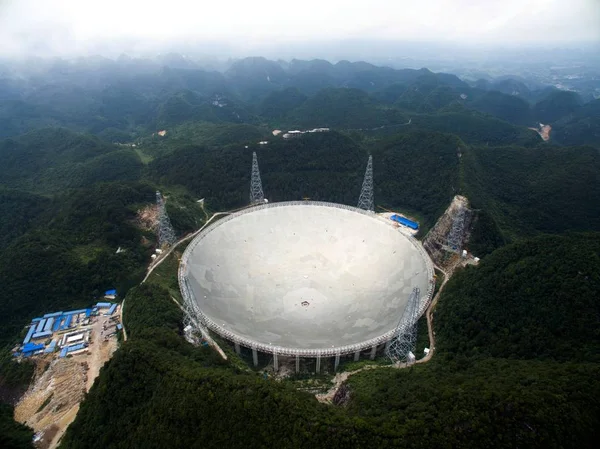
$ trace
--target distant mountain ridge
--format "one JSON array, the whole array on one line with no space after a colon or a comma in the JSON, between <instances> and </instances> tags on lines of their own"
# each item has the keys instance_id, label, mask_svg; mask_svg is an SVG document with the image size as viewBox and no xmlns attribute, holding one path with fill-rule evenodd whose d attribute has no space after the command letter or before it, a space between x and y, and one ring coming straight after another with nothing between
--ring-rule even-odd
<instances>
[{"instance_id":1,"label":"distant mountain ridge","mask_svg":"<svg viewBox=\"0 0 600 449\"><path fill-rule=\"evenodd\" d=\"M575 119L584 126L567 126L568 130L557 133L558 142L600 144L595 137L600 133L600 124L594 119L586 120L585 113L591 110L577 93L541 86L516 77L503 77L496 80L483 79L469 83L450 73L435 73L427 69L394 69L361 61L353 62L344 60L333 63L322 59L277 61L258 56L229 61L217 71L180 54L170 53L151 59L136 59L122 56L115 60L99 57L80 58L75 60L37 60L29 66L0 64L0 119L3 123L0 137L15 136L43 126L61 126L102 136L142 135L185 123L202 121L214 123L261 124L273 127L320 126L348 129L374 128L404 123L417 114L437 114L451 112L469 120L468 110L481 113L479 121L491 129L501 120L509 136L522 133L508 126L537 128L540 123L563 126ZM426 122L441 124L433 130L449 131L437 116ZM470 125L458 128L471 135ZM501 144L511 144L510 139L501 139Z\"/></svg>"}]
</instances>

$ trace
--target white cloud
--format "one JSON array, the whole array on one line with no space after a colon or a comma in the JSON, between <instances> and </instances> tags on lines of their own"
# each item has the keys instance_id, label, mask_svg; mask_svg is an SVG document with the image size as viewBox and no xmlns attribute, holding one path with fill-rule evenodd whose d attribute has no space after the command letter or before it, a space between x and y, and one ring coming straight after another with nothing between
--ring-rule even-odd
<instances>
[{"instance_id":1,"label":"white cloud","mask_svg":"<svg viewBox=\"0 0 600 449\"><path fill-rule=\"evenodd\" d=\"M105 45L126 39L147 43L178 40L197 41L225 41L247 46L289 41L312 41L350 38L472 42L534 42L600 40L600 0L373 0L360 2L349 0L307 0L291 2L267 0L242 1L238 0L196 1L174 0L164 1L140 0L12 0L0 2L0 38L5 52L19 52L33 49L59 53L82 52L97 44Z\"/></svg>"}]
</instances>

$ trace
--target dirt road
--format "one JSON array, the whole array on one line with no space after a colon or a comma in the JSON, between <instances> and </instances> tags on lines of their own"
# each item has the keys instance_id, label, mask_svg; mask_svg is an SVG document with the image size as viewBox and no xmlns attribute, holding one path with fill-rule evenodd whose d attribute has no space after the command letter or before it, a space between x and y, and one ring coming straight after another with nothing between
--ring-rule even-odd
<instances>
[{"instance_id":1,"label":"dirt road","mask_svg":"<svg viewBox=\"0 0 600 449\"><path fill-rule=\"evenodd\" d=\"M45 359L39 359L35 362L41 367L48 366L46 370L40 370L26 393L15 407L15 420L24 423L32 428L40 438L36 446L45 449L52 449L56 447L67 428L75 418L81 401L86 393L90 390L101 368L111 357L117 346L116 336L112 336L108 341L104 341L104 335L113 331L103 331L103 325L109 322L109 317L100 316L93 319L90 336L90 344L87 352L82 353L65 358L58 358L56 354L47 355Z\"/></svg>"},{"instance_id":2,"label":"dirt road","mask_svg":"<svg viewBox=\"0 0 600 449\"><path fill-rule=\"evenodd\" d=\"M104 332L103 327L106 323L107 327L110 322L109 317L99 316L94 323L92 328L90 350L87 360L88 366L88 373L86 385L86 392L90 390L102 366L110 359L117 348L117 342L115 335L105 341L105 336L116 331L114 324Z\"/></svg>"},{"instance_id":3,"label":"dirt road","mask_svg":"<svg viewBox=\"0 0 600 449\"><path fill-rule=\"evenodd\" d=\"M174 244L165 252L164 252L150 265L146 275L141 283L144 284L150 275L171 253L175 249L182 243L193 238L212 222L213 219L219 216L228 214L231 212L219 212L212 215L201 228L194 232L182 238Z\"/></svg>"}]
</instances>

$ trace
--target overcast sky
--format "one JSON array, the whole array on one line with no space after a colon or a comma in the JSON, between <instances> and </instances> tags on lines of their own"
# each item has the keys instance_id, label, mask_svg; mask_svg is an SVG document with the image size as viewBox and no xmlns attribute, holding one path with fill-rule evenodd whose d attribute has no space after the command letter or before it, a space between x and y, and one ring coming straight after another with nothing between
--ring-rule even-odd
<instances>
[{"instance_id":1,"label":"overcast sky","mask_svg":"<svg viewBox=\"0 0 600 449\"><path fill-rule=\"evenodd\" d=\"M344 39L376 39L488 45L541 44L564 44L577 41L600 41L600 0L305 0L290 2L279 0L187 0L153 1L149 0L0 0L0 53L14 55L27 53L69 55L103 51L109 48L113 51L148 50L169 43L214 44L215 54L227 48L250 51L275 44L333 41Z\"/></svg>"}]
</instances>

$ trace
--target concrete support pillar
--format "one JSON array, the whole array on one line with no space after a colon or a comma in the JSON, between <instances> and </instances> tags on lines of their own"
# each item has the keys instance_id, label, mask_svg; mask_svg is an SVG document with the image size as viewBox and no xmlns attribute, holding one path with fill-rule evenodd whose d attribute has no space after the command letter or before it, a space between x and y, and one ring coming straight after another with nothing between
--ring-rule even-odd
<instances>
[{"instance_id":1,"label":"concrete support pillar","mask_svg":"<svg viewBox=\"0 0 600 449\"><path fill-rule=\"evenodd\" d=\"M354 361L358 361L360 357L360 351L356 351L354 354Z\"/></svg>"},{"instance_id":2,"label":"concrete support pillar","mask_svg":"<svg viewBox=\"0 0 600 449\"><path fill-rule=\"evenodd\" d=\"M316 359L316 373L320 373L321 360L321 356L319 354Z\"/></svg>"},{"instance_id":3,"label":"concrete support pillar","mask_svg":"<svg viewBox=\"0 0 600 449\"><path fill-rule=\"evenodd\" d=\"M296 355L296 373L299 373L300 371L300 356L298 355Z\"/></svg>"},{"instance_id":4,"label":"concrete support pillar","mask_svg":"<svg viewBox=\"0 0 600 449\"><path fill-rule=\"evenodd\" d=\"M377 349L377 344L374 344L371 350L370 357L371 360L374 360L376 355Z\"/></svg>"},{"instance_id":5,"label":"concrete support pillar","mask_svg":"<svg viewBox=\"0 0 600 449\"><path fill-rule=\"evenodd\" d=\"M273 352L273 362L274 370L277 371L278 371L278 356L276 352Z\"/></svg>"},{"instance_id":6,"label":"concrete support pillar","mask_svg":"<svg viewBox=\"0 0 600 449\"><path fill-rule=\"evenodd\" d=\"M340 359L340 355L338 352L335 357L334 367L334 371L337 371L339 365Z\"/></svg>"},{"instance_id":7,"label":"concrete support pillar","mask_svg":"<svg viewBox=\"0 0 600 449\"><path fill-rule=\"evenodd\" d=\"M240 346L238 342L234 342L235 352L239 355L241 354L241 350Z\"/></svg>"},{"instance_id":8,"label":"concrete support pillar","mask_svg":"<svg viewBox=\"0 0 600 449\"><path fill-rule=\"evenodd\" d=\"M255 367L258 366L258 355L257 350L256 348L252 348L253 360L254 365Z\"/></svg>"}]
</instances>

